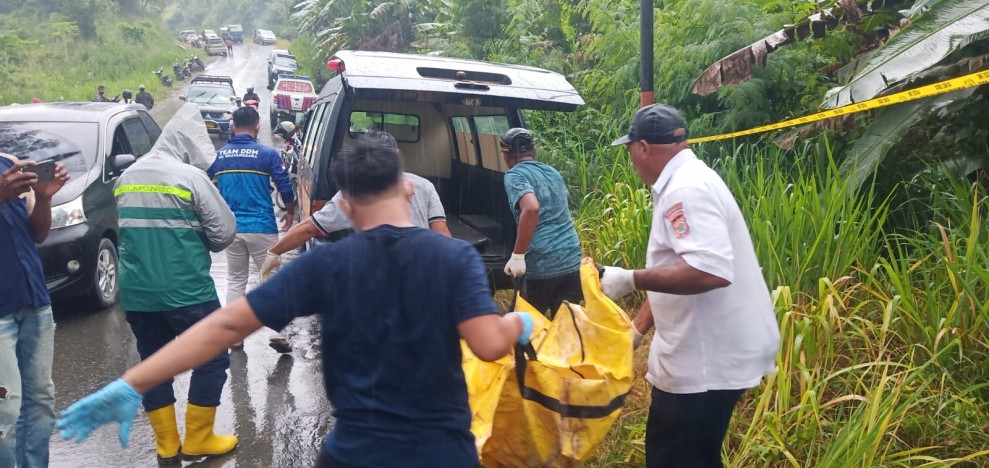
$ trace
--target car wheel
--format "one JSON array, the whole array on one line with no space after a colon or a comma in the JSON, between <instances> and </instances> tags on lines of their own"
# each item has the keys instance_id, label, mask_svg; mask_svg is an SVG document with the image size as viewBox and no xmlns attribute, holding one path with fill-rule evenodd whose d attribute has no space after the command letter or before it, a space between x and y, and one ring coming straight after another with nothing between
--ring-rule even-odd
<instances>
[{"instance_id":1,"label":"car wheel","mask_svg":"<svg viewBox=\"0 0 989 468\"><path fill-rule=\"evenodd\" d=\"M96 259L93 278L93 288L90 293L91 302L96 307L103 309L113 306L118 301L118 259L116 247L109 239L103 238L100 242Z\"/></svg>"},{"instance_id":2,"label":"car wheel","mask_svg":"<svg viewBox=\"0 0 989 468\"><path fill-rule=\"evenodd\" d=\"M277 114L273 113L269 114L270 125L272 130L274 130L277 126L278 122L277 121Z\"/></svg>"}]
</instances>

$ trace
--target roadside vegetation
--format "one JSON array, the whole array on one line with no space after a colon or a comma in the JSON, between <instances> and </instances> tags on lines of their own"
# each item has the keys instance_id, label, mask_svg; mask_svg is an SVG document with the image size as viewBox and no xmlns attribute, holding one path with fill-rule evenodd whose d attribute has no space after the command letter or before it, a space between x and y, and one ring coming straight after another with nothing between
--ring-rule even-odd
<instances>
[{"instance_id":1,"label":"roadside vegetation","mask_svg":"<svg viewBox=\"0 0 989 468\"><path fill-rule=\"evenodd\" d=\"M157 9L151 1L143 8L127 0L100 2L62 2L51 0L0 7L0 91L0 105L15 103L30 103L33 97L45 101L87 101L94 97L99 84L107 85L107 97L118 95L125 89L129 89L136 95L138 86L143 83L155 96L164 91L153 71L163 67L166 74L172 75L172 64L193 54L203 57L202 50L180 47L175 35L156 19Z\"/></svg>"},{"instance_id":2,"label":"roadside vegetation","mask_svg":"<svg viewBox=\"0 0 989 468\"><path fill-rule=\"evenodd\" d=\"M989 168L989 117L984 113L986 86L950 95L761 136L697 145L696 151L725 178L745 214L773 298L782 334L777 373L745 396L732 422L725 454L731 466L981 466L989 463L989 341L987 292L989 244L982 220L986 210L985 168ZM802 0L673 0L656 3L656 100L678 106L689 120L691 136L704 136L753 127L834 107L851 96L858 101L986 69L989 0L806 1ZM542 158L561 170L571 185L575 216L585 253L604 264L643 267L652 207L650 192L636 177L625 150L607 145L626 130L637 103L639 2L631 0L535 1L452 0L381 2L308 0L300 3L293 17L302 32L295 49L307 42L315 71L335 50L347 48L435 54L534 65L564 73L589 103L574 114L527 113L527 123L536 130ZM639 378L622 416L593 460L591 466L642 465L649 385ZM645 373L645 345L634 363L638 377ZM775 35L776 44L768 51L758 45ZM633 314L641 298L624 304Z\"/></svg>"}]
</instances>

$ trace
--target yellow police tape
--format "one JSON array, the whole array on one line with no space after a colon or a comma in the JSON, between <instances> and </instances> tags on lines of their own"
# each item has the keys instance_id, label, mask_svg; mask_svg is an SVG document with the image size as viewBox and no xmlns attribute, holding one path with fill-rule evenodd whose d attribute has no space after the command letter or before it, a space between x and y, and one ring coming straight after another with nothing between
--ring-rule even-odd
<instances>
[{"instance_id":1,"label":"yellow police tape","mask_svg":"<svg viewBox=\"0 0 989 468\"><path fill-rule=\"evenodd\" d=\"M719 135L689 139L689 143L700 143L721 140L772 131L845 115L911 101L922 98L950 92L989 83L989 70L986 70L914 89L897 93L891 95L860 102L806 116L741 131Z\"/></svg>"}]
</instances>

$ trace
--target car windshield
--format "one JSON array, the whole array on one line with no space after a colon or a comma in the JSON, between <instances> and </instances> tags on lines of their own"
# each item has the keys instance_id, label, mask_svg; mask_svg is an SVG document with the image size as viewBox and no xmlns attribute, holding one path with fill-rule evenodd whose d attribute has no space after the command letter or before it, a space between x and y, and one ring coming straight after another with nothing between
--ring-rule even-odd
<instances>
[{"instance_id":1,"label":"car windshield","mask_svg":"<svg viewBox=\"0 0 989 468\"><path fill-rule=\"evenodd\" d=\"M22 159L26 158L36 161L54 160L63 164L72 178L82 178L92 168L96 161L99 127L98 123L80 122L0 122L0 152L10 154Z\"/></svg>"},{"instance_id":2,"label":"car windshield","mask_svg":"<svg viewBox=\"0 0 989 468\"><path fill-rule=\"evenodd\" d=\"M232 93L232 89L221 87L190 87L186 101L198 104L228 104L231 102L230 97Z\"/></svg>"},{"instance_id":3,"label":"car windshield","mask_svg":"<svg viewBox=\"0 0 989 468\"><path fill-rule=\"evenodd\" d=\"M281 67L293 68L297 68L297 62L294 58L283 56L276 56L274 62L275 65Z\"/></svg>"}]
</instances>

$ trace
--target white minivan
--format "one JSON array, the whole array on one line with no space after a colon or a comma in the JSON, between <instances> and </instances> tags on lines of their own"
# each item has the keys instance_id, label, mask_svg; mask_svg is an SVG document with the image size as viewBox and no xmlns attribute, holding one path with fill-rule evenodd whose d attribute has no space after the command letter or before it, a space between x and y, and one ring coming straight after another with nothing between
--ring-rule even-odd
<instances>
[{"instance_id":1,"label":"white minivan","mask_svg":"<svg viewBox=\"0 0 989 468\"><path fill-rule=\"evenodd\" d=\"M488 271L492 289L511 288L511 281L502 271L515 243L516 225L502 182L507 168L498 145L500 135L512 127L525 127L522 110L572 111L585 102L562 74L539 68L419 55L358 51L338 51L327 64L336 73L322 88L315 103L306 114L302 130L302 148L298 167L299 187L298 200L304 216L309 216L323 206L337 190L329 176L329 163L341 148L353 143L358 135L373 130L385 131L394 136L403 157L405 170L430 180L436 188L445 209L451 235L475 245Z\"/></svg>"}]
</instances>

